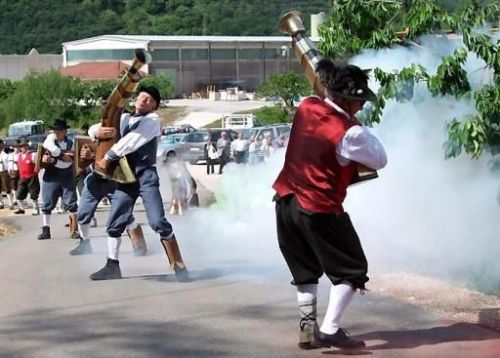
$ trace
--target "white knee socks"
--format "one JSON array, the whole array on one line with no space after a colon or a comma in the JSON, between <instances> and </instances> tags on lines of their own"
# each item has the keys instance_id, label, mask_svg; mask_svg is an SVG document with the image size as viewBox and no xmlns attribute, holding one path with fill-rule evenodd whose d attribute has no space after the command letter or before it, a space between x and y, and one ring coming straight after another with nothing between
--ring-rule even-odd
<instances>
[{"instance_id":1,"label":"white knee socks","mask_svg":"<svg viewBox=\"0 0 500 358\"><path fill-rule=\"evenodd\" d=\"M11 208L14 204L14 198L12 193L8 193L7 196L9 205Z\"/></svg>"},{"instance_id":2,"label":"white knee socks","mask_svg":"<svg viewBox=\"0 0 500 358\"><path fill-rule=\"evenodd\" d=\"M42 216L43 222L43 226L49 226L50 228L50 221L51 215L49 214L45 214L45 212Z\"/></svg>"},{"instance_id":3,"label":"white knee socks","mask_svg":"<svg viewBox=\"0 0 500 358\"><path fill-rule=\"evenodd\" d=\"M82 224L78 223L79 234L83 241L84 240L88 240L89 238L89 232L90 224Z\"/></svg>"},{"instance_id":4,"label":"white knee socks","mask_svg":"<svg viewBox=\"0 0 500 358\"><path fill-rule=\"evenodd\" d=\"M344 311L350 302L354 295L355 291L349 283L345 281L337 285L332 286L330 291L330 295L328 307L322 324L320 329L322 333L328 334L332 334L336 333L339 328L340 320Z\"/></svg>"},{"instance_id":5,"label":"white knee socks","mask_svg":"<svg viewBox=\"0 0 500 358\"><path fill-rule=\"evenodd\" d=\"M109 258L113 260L118 260L119 258L119 250L121 242L121 237L116 238L112 237L108 237L108 258Z\"/></svg>"},{"instance_id":6,"label":"white knee socks","mask_svg":"<svg viewBox=\"0 0 500 358\"><path fill-rule=\"evenodd\" d=\"M309 321L316 321L316 306L317 288L317 284L305 284L303 285L297 285L297 297L299 308L300 318Z\"/></svg>"}]
</instances>

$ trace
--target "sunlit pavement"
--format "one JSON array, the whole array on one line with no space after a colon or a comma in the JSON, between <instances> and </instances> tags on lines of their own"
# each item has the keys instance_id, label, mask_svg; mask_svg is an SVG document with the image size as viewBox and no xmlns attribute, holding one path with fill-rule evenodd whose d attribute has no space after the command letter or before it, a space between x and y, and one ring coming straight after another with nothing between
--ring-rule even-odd
<instances>
[{"instance_id":1,"label":"sunlit pavement","mask_svg":"<svg viewBox=\"0 0 500 358\"><path fill-rule=\"evenodd\" d=\"M178 284L166 263L166 258L156 235L147 227L145 232L150 253L145 257L134 257L128 238L123 239L120 261L124 279L100 282L89 281L88 275L104 265L107 250L103 225L107 212L105 207L100 209L97 216L99 226L91 231L94 255L74 257L67 254L75 245L64 226L67 216L55 214L52 219L52 240L36 241L41 218L28 216L4 218L19 229L18 233L0 242L0 357L314 357L326 354L366 355L380 357L500 357L500 333L469 324L446 321L413 305L406 304L371 293L356 296L343 321L352 335L367 340L367 347L360 351L348 352L335 349L299 350L296 345L299 327L293 286L289 285L290 277L277 251L264 252L250 243L240 243L246 250L239 250L229 244L226 251L221 242L237 242L228 231L231 223L222 226L206 209L190 210L183 216L168 217L175 229L184 258L191 272L192 282ZM222 176L205 176L205 165L188 166L191 172L206 189L213 190ZM320 285L319 313L324 313L328 295L327 284ZM138 205L136 215L139 222L146 223L143 207ZM207 195L208 191L201 190L200 194Z\"/></svg>"}]
</instances>

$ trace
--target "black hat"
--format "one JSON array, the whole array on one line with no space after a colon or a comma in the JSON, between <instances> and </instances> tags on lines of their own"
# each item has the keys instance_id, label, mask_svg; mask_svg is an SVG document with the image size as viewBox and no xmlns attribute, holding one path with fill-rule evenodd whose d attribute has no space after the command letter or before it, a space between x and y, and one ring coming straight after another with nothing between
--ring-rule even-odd
<instances>
[{"instance_id":1,"label":"black hat","mask_svg":"<svg viewBox=\"0 0 500 358\"><path fill-rule=\"evenodd\" d=\"M61 130L70 128L68 124L67 126L66 120L60 119L56 119L52 125L49 127L53 130Z\"/></svg>"},{"instance_id":2,"label":"black hat","mask_svg":"<svg viewBox=\"0 0 500 358\"><path fill-rule=\"evenodd\" d=\"M141 92L145 92L152 96L155 99L156 103L156 109L159 107L161 99L161 96L159 90L154 86L152 85L150 86L140 85L137 92L139 93Z\"/></svg>"},{"instance_id":3,"label":"black hat","mask_svg":"<svg viewBox=\"0 0 500 358\"><path fill-rule=\"evenodd\" d=\"M23 138L16 140L16 145L14 145L18 147L29 146L29 142L25 139L27 138Z\"/></svg>"},{"instance_id":4,"label":"black hat","mask_svg":"<svg viewBox=\"0 0 500 358\"><path fill-rule=\"evenodd\" d=\"M317 63L316 71L321 82L326 88L330 95L350 99L366 101L376 101L376 95L368 88L368 74L369 70L364 70L354 65L345 65L337 67L330 59L322 59Z\"/></svg>"}]
</instances>

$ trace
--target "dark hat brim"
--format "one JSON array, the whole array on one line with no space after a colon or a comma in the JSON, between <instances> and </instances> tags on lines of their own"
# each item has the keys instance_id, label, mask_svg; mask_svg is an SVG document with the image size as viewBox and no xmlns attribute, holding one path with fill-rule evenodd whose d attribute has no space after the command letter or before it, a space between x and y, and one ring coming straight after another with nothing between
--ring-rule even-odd
<instances>
[{"instance_id":1,"label":"dark hat brim","mask_svg":"<svg viewBox=\"0 0 500 358\"><path fill-rule=\"evenodd\" d=\"M57 130L68 129L71 127L67 125L64 126L60 126L58 125L56 126L50 126L49 128L53 130Z\"/></svg>"},{"instance_id":2,"label":"dark hat brim","mask_svg":"<svg viewBox=\"0 0 500 358\"><path fill-rule=\"evenodd\" d=\"M340 97L353 100L367 101L371 102L375 102L377 98L373 91L368 88L364 88L362 94L358 95L354 95L333 91L329 91L330 95L334 96L335 97Z\"/></svg>"}]
</instances>

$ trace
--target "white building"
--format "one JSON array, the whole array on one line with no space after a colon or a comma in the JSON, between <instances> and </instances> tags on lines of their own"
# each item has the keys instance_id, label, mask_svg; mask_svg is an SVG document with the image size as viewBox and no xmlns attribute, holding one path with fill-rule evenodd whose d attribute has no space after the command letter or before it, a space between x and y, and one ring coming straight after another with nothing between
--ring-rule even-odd
<instances>
[{"instance_id":1,"label":"white building","mask_svg":"<svg viewBox=\"0 0 500 358\"><path fill-rule=\"evenodd\" d=\"M134 49L141 48L152 54L152 62L148 65L144 66L142 70L153 75L165 74L171 78L176 87L176 95L180 96L196 91L204 92L210 84L219 87L229 87L236 84L248 90L253 90L265 80L270 74L284 73L290 70L301 72L300 65L291 50L291 36L156 36L134 35L103 35L70 42L63 43L63 66L70 66L85 62L94 62L116 60L132 62ZM311 38L316 42L318 38Z\"/></svg>"}]
</instances>

